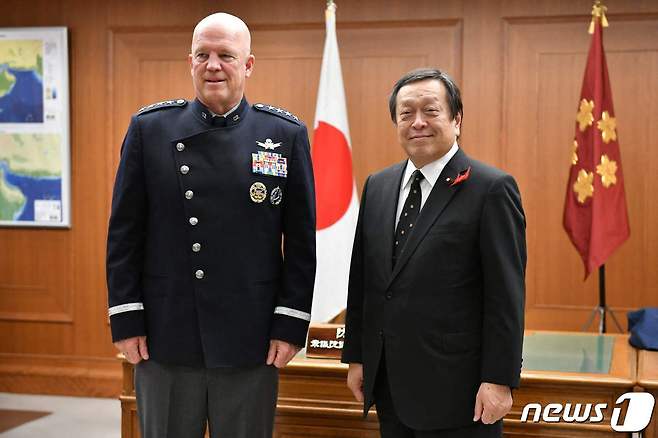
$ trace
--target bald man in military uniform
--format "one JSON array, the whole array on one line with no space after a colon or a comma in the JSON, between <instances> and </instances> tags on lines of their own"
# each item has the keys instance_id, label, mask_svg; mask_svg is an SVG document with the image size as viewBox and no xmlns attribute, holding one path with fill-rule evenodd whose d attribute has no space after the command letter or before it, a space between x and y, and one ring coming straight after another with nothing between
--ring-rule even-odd
<instances>
[{"instance_id":1,"label":"bald man in military uniform","mask_svg":"<svg viewBox=\"0 0 658 438\"><path fill-rule=\"evenodd\" d=\"M132 117L123 145L114 190L108 237L107 266L110 320L114 344L135 367L135 381L142 438L202 437L207 423L212 438L271 437L277 393L278 369L286 365L304 343L310 318L315 268L315 221L314 186L307 131L297 117L285 110L268 104L249 104L244 96L245 81L252 73L254 64L248 27L238 18L221 12L204 18L194 30L189 61L196 97L192 102L179 99L148 105Z\"/></svg>"}]
</instances>

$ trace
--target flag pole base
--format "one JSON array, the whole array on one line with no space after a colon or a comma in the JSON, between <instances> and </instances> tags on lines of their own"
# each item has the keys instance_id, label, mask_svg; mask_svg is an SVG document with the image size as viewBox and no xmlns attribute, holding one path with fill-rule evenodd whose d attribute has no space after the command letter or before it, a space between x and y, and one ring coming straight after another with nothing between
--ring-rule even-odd
<instances>
[{"instance_id":1,"label":"flag pole base","mask_svg":"<svg viewBox=\"0 0 658 438\"><path fill-rule=\"evenodd\" d=\"M623 333L624 331L618 321L613 310L607 306L600 306L600 305L593 308L587 321L585 325L583 326L582 331L588 331L589 328L594 321L595 317L599 314L598 333L601 334L606 332L605 327L605 315L609 314L620 333Z\"/></svg>"}]
</instances>

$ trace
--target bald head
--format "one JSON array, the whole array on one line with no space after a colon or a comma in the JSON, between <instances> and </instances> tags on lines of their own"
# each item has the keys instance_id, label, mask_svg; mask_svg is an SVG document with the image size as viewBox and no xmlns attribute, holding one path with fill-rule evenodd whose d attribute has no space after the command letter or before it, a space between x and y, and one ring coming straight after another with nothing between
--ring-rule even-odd
<instances>
[{"instance_id":1,"label":"bald head","mask_svg":"<svg viewBox=\"0 0 658 438\"><path fill-rule=\"evenodd\" d=\"M224 13L216 13L206 17L198 23L194 30L192 39L191 52L188 57L194 86L197 98L208 108L217 114L224 114L240 103L244 95L246 79L251 75L255 59L251 52L250 46L251 40L249 30L244 22L237 17Z\"/></svg>"},{"instance_id":2,"label":"bald head","mask_svg":"<svg viewBox=\"0 0 658 438\"><path fill-rule=\"evenodd\" d=\"M217 30L231 36L235 43L240 45L240 50L247 57L251 52L251 41L250 32L246 24L239 18L233 15L226 13L214 13L202 19L195 27L192 38L191 53L194 53L195 47L200 35L207 30Z\"/></svg>"}]
</instances>

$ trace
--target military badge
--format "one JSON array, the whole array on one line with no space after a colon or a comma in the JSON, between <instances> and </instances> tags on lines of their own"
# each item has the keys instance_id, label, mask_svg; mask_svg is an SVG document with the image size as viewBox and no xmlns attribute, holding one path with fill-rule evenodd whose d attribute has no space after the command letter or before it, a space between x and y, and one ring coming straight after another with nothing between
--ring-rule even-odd
<instances>
[{"instance_id":1,"label":"military badge","mask_svg":"<svg viewBox=\"0 0 658 438\"><path fill-rule=\"evenodd\" d=\"M250 190L250 197L253 202L257 203L261 203L266 199L267 195L267 191L266 186L260 182L256 182L251 185Z\"/></svg>"},{"instance_id":2,"label":"military badge","mask_svg":"<svg viewBox=\"0 0 658 438\"><path fill-rule=\"evenodd\" d=\"M252 173L267 175L287 178L287 159L278 153L262 151L258 151L257 153L252 153Z\"/></svg>"},{"instance_id":3,"label":"military badge","mask_svg":"<svg viewBox=\"0 0 658 438\"><path fill-rule=\"evenodd\" d=\"M269 138L268 138L263 142L256 141L257 144L267 150L273 150L280 146L281 146L281 142L277 143L273 143L273 141Z\"/></svg>"},{"instance_id":4,"label":"military badge","mask_svg":"<svg viewBox=\"0 0 658 438\"><path fill-rule=\"evenodd\" d=\"M270 198L270 200L271 204L275 205L279 205L281 202L283 197L283 193L282 189L278 186L271 191Z\"/></svg>"}]
</instances>

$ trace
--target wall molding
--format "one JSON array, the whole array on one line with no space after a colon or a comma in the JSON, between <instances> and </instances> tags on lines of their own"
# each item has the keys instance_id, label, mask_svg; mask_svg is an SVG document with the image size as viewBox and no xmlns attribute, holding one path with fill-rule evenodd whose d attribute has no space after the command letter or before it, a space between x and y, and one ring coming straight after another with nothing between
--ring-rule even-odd
<instances>
[{"instance_id":1,"label":"wall molding","mask_svg":"<svg viewBox=\"0 0 658 438\"><path fill-rule=\"evenodd\" d=\"M0 392L60 395L117 398L121 392L121 363L118 359L51 355L39 355L0 353Z\"/></svg>"}]
</instances>

